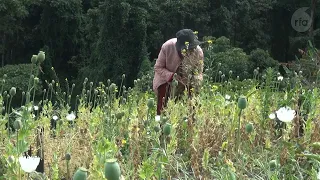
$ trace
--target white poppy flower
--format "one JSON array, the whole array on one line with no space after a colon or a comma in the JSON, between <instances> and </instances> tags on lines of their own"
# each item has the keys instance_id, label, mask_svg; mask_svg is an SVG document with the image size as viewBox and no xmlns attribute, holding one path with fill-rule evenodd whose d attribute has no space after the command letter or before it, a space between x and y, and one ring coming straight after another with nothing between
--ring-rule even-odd
<instances>
[{"instance_id":1,"label":"white poppy flower","mask_svg":"<svg viewBox=\"0 0 320 180\"><path fill-rule=\"evenodd\" d=\"M230 95L226 94L225 97L226 100L228 100L232 97Z\"/></svg>"},{"instance_id":2,"label":"white poppy flower","mask_svg":"<svg viewBox=\"0 0 320 180\"><path fill-rule=\"evenodd\" d=\"M38 106L37 106L35 106L33 107L36 112L39 108Z\"/></svg>"},{"instance_id":3,"label":"white poppy flower","mask_svg":"<svg viewBox=\"0 0 320 180\"><path fill-rule=\"evenodd\" d=\"M23 157L19 157L19 162L22 169L24 171L28 173L34 172L36 169L40 162L40 158L38 157L29 157L21 156Z\"/></svg>"},{"instance_id":4,"label":"white poppy flower","mask_svg":"<svg viewBox=\"0 0 320 180\"><path fill-rule=\"evenodd\" d=\"M156 122L159 122L161 118L160 115L156 115L155 118Z\"/></svg>"},{"instance_id":5,"label":"white poppy flower","mask_svg":"<svg viewBox=\"0 0 320 180\"><path fill-rule=\"evenodd\" d=\"M276 112L277 117L280 121L285 122L290 122L294 119L295 115L295 110L293 110L289 107L283 107L281 108L277 111Z\"/></svg>"},{"instance_id":6,"label":"white poppy flower","mask_svg":"<svg viewBox=\"0 0 320 180\"><path fill-rule=\"evenodd\" d=\"M56 121L57 119L58 121L58 116L55 115L51 118Z\"/></svg>"},{"instance_id":7,"label":"white poppy flower","mask_svg":"<svg viewBox=\"0 0 320 180\"><path fill-rule=\"evenodd\" d=\"M273 113L269 115L270 120L271 119L275 119L275 114Z\"/></svg>"},{"instance_id":8,"label":"white poppy flower","mask_svg":"<svg viewBox=\"0 0 320 180\"><path fill-rule=\"evenodd\" d=\"M70 113L72 114L69 114L66 116L67 120L72 121L76 118L75 114L74 113Z\"/></svg>"},{"instance_id":9,"label":"white poppy flower","mask_svg":"<svg viewBox=\"0 0 320 180\"><path fill-rule=\"evenodd\" d=\"M283 76L278 76L277 80L278 78L278 81L282 81L283 80Z\"/></svg>"}]
</instances>

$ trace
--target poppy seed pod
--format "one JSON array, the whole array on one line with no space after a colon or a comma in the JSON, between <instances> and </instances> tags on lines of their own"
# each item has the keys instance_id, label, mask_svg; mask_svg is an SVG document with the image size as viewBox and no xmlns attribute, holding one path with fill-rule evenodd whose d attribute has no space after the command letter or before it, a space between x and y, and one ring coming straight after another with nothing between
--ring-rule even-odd
<instances>
[{"instance_id":1,"label":"poppy seed pod","mask_svg":"<svg viewBox=\"0 0 320 180\"><path fill-rule=\"evenodd\" d=\"M154 130L155 132L159 132L160 131L160 127L158 126L154 126Z\"/></svg>"},{"instance_id":2,"label":"poppy seed pod","mask_svg":"<svg viewBox=\"0 0 320 180\"><path fill-rule=\"evenodd\" d=\"M247 100L245 96L240 96L238 100L238 107L241 109L245 109L247 105Z\"/></svg>"},{"instance_id":3,"label":"poppy seed pod","mask_svg":"<svg viewBox=\"0 0 320 180\"><path fill-rule=\"evenodd\" d=\"M8 161L9 163L13 163L15 160L14 155L13 157L12 155L8 157Z\"/></svg>"},{"instance_id":4,"label":"poppy seed pod","mask_svg":"<svg viewBox=\"0 0 320 180\"><path fill-rule=\"evenodd\" d=\"M69 161L70 159L71 161L71 157L70 153L66 153L65 156L65 160Z\"/></svg>"},{"instance_id":5,"label":"poppy seed pod","mask_svg":"<svg viewBox=\"0 0 320 180\"><path fill-rule=\"evenodd\" d=\"M41 63L45 60L45 53L43 51L39 51L37 58L37 60L40 64Z\"/></svg>"},{"instance_id":6,"label":"poppy seed pod","mask_svg":"<svg viewBox=\"0 0 320 180\"><path fill-rule=\"evenodd\" d=\"M164 135L168 136L169 134L170 136L171 130L171 124L167 123L164 125L163 131Z\"/></svg>"},{"instance_id":7,"label":"poppy seed pod","mask_svg":"<svg viewBox=\"0 0 320 180\"><path fill-rule=\"evenodd\" d=\"M34 81L37 85L39 83L39 79L40 78L36 77L35 76Z\"/></svg>"},{"instance_id":8,"label":"poppy seed pod","mask_svg":"<svg viewBox=\"0 0 320 180\"><path fill-rule=\"evenodd\" d=\"M174 87L178 86L178 81L177 80L173 80L172 83L173 88Z\"/></svg>"},{"instance_id":9,"label":"poppy seed pod","mask_svg":"<svg viewBox=\"0 0 320 180\"><path fill-rule=\"evenodd\" d=\"M16 88L14 87L12 87L9 92L11 96L14 96L16 93Z\"/></svg>"},{"instance_id":10,"label":"poppy seed pod","mask_svg":"<svg viewBox=\"0 0 320 180\"><path fill-rule=\"evenodd\" d=\"M80 167L75 173L73 177L73 180L86 180L87 178L87 169Z\"/></svg>"},{"instance_id":11,"label":"poppy seed pod","mask_svg":"<svg viewBox=\"0 0 320 180\"><path fill-rule=\"evenodd\" d=\"M247 133L249 133L253 132L253 130L254 128L252 123L248 123L245 127Z\"/></svg>"},{"instance_id":12,"label":"poppy seed pod","mask_svg":"<svg viewBox=\"0 0 320 180\"><path fill-rule=\"evenodd\" d=\"M14 127L16 130L20 130L22 128L22 124L21 120L15 120L14 123Z\"/></svg>"},{"instance_id":13,"label":"poppy seed pod","mask_svg":"<svg viewBox=\"0 0 320 180\"><path fill-rule=\"evenodd\" d=\"M109 180L119 180L121 175L121 172L120 167L117 161L117 159L108 159L106 163L105 164L104 170L105 178L107 178Z\"/></svg>"},{"instance_id":14,"label":"poppy seed pod","mask_svg":"<svg viewBox=\"0 0 320 180\"><path fill-rule=\"evenodd\" d=\"M37 55L33 55L31 59L31 62L34 64L38 63L37 62Z\"/></svg>"},{"instance_id":15,"label":"poppy seed pod","mask_svg":"<svg viewBox=\"0 0 320 180\"><path fill-rule=\"evenodd\" d=\"M148 108L152 108L154 105L154 99L152 98L150 98L147 103Z\"/></svg>"}]
</instances>

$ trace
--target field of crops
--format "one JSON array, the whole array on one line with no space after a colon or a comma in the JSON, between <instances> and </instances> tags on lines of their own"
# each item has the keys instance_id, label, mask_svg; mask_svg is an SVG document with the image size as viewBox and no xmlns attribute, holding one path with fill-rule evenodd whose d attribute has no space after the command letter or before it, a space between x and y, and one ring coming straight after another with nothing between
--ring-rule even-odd
<instances>
[{"instance_id":1,"label":"field of crops","mask_svg":"<svg viewBox=\"0 0 320 180\"><path fill-rule=\"evenodd\" d=\"M10 109L11 98L16 95L16 89L3 90L1 98L3 112L0 118L1 157L0 166L0 179L16 180L29 179L71 179L78 180L89 179L93 180L144 179L148 180L157 179L207 179L242 179L287 179L317 179L319 169L320 129L319 115L320 93L317 87L304 87L301 82L302 73L296 73L291 77L284 77L271 68L261 72L256 68L254 77L245 80L233 79L226 75L221 83L211 83L205 73L200 93L189 98L185 95L180 99L170 99L162 115L156 117L156 97L151 90L145 91L144 83L140 80L135 81L134 88L118 87L113 82L95 84L86 78L83 84L71 85L66 93L60 92L59 83L49 82L49 89L43 92L43 100L37 103L33 102L34 88L39 80L36 75L32 77L30 87L23 97L21 108ZM74 94L72 89L77 86L84 87L81 94ZM72 97L76 97L76 109L71 109ZM37 165L44 167L44 174L36 171ZM55 102L51 99L59 95ZM8 118L13 122L8 124Z\"/></svg>"}]
</instances>

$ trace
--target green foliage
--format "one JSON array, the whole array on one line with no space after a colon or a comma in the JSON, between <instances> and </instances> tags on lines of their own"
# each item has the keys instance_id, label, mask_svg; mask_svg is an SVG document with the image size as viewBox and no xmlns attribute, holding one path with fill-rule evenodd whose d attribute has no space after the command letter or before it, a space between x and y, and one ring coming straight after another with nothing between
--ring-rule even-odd
<instances>
[{"instance_id":1,"label":"green foliage","mask_svg":"<svg viewBox=\"0 0 320 180\"><path fill-rule=\"evenodd\" d=\"M223 74L227 77L229 74L230 69L232 71L232 75L233 77L240 76L241 78L245 78L249 77L250 73L249 71L251 66L248 55L244 52L241 48L231 47L229 43L229 39L225 38L226 37L222 37L214 41L213 45L209 47L206 51L205 56L205 66L208 70L207 75L215 79L220 79ZM221 74L218 74L219 71L221 71ZM218 65L221 64L221 66ZM218 75L219 77L216 76Z\"/></svg>"},{"instance_id":2,"label":"green foliage","mask_svg":"<svg viewBox=\"0 0 320 180\"><path fill-rule=\"evenodd\" d=\"M258 48L250 52L249 59L252 63L252 65L254 68L259 67L261 71L262 70L263 70L270 67L274 68L278 68L279 64L277 61L272 58L268 52L262 49Z\"/></svg>"},{"instance_id":3,"label":"green foliage","mask_svg":"<svg viewBox=\"0 0 320 180\"><path fill-rule=\"evenodd\" d=\"M3 87L3 90L9 92L9 91L11 88L12 87L16 87L20 92L23 91L27 91L29 83L31 72L35 72L37 67L38 68L39 68L32 64L20 64L16 65L7 65L2 68L0 68L0 77L4 77L5 73L7 75L7 79L6 77L4 85ZM41 85L38 85L36 89L42 89Z\"/></svg>"},{"instance_id":4,"label":"green foliage","mask_svg":"<svg viewBox=\"0 0 320 180\"><path fill-rule=\"evenodd\" d=\"M138 77L140 78L144 75L149 73L148 72L151 70L152 72L153 68L151 65L151 63L149 59L145 57L143 60L139 69Z\"/></svg>"},{"instance_id":5,"label":"green foliage","mask_svg":"<svg viewBox=\"0 0 320 180\"><path fill-rule=\"evenodd\" d=\"M104 82L107 80L103 77L107 77L118 84L120 84L122 74L126 74L127 78L125 84L130 84L137 76L141 62L147 56L146 37L147 23L146 25L147 12L144 8L144 1L136 1L131 3L123 2L120 3L118 2L105 3L99 7L99 17L103 23L98 29L101 33L94 48L94 52L90 58L90 68L86 67L81 70L82 77L87 76L94 81L100 81Z\"/></svg>"}]
</instances>

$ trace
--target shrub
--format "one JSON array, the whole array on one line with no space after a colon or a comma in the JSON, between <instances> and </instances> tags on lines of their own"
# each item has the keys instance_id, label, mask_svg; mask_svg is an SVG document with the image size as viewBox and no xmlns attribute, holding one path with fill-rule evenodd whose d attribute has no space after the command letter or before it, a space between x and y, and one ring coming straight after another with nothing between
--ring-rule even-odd
<instances>
[{"instance_id":1,"label":"shrub","mask_svg":"<svg viewBox=\"0 0 320 180\"><path fill-rule=\"evenodd\" d=\"M240 78L245 79L243 78L248 78L250 74L249 71L250 67L251 67L248 55L241 49L239 48L230 48L226 46L226 44L222 46L218 45L214 45L207 50L205 58L205 68L210 70L206 72L208 76L212 77L215 80L217 75L220 70L227 77L229 74L230 69L232 72L232 77L240 76ZM223 50L222 52L216 52L218 49ZM222 65L219 67L218 63Z\"/></svg>"},{"instance_id":2,"label":"shrub","mask_svg":"<svg viewBox=\"0 0 320 180\"><path fill-rule=\"evenodd\" d=\"M5 73L7 76L3 88L4 91L8 91L8 93L12 86L17 88L17 91L27 91L30 78L31 72L37 70L35 69L39 67L34 66L36 65L30 64L20 64L16 65L7 65L1 68L0 69L0 77L4 77ZM41 83L40 86L37 87L37 89L41 89Z\"/></svg>"},{"instance_id":3,"label":"shrub","mask_svg":"<svg viewBox=\"0 0 320 180\"><path fill-rule=\"evenodd\" d=\"M252 63L253 67L250 68L254 68L258 67L261 69L259 70L264 70L269 67L277 69L279 65L278 61L274 60L270 55L269 52L259 48L256 49L250 52L249 59ZM252 71L254 70L252 69L251 69Z\"/></svg>"}]
</instances>

